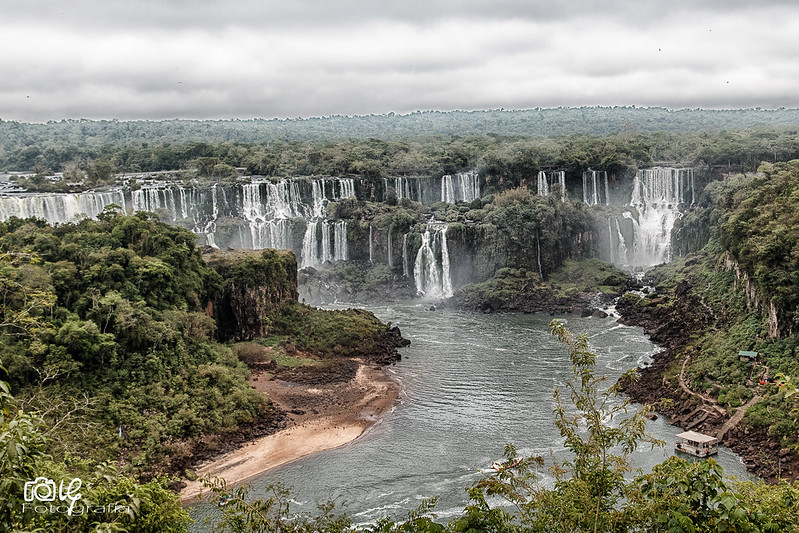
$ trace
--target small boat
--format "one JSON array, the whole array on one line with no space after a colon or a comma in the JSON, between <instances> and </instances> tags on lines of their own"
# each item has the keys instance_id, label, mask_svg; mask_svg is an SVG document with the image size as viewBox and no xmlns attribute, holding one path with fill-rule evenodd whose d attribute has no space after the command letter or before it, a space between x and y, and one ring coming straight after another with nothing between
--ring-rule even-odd
<instances>
[{"instance_id":1,"label":"small boat","mask_svg":"<svg viewBox=\"0 0 799 533\"><path fill-rule=\"evenodd\" d=\"M221 495L217 501L217 506L219 507L223 507L227 505L230 501L231 499L228 495L223 495L222 497Z\"/></svg>"},{"instance_id":2,"label":"small boat","mask_svg":"<svg viewBox=\"0 0 799 533\"><path fill-rule=\"evenodd\" d=\"M718 440L717 438L692 431L686 431L675 436L679 439L675 444L675 451L686 453L698 457L706 457L718 453Z\"/></svg>"}]
</instances>

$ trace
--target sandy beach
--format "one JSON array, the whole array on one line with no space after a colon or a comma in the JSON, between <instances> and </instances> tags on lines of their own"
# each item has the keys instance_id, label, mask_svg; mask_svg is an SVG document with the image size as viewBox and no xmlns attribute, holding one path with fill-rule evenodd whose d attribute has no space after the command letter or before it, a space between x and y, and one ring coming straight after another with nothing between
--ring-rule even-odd
<instances>
[{"instance_id":1,"label":"sandy beach","mask_svg":"<svg viewBox=\"0 0 799 533\"><path fill-rule=\"evenodd\" d=\"M206 476L222 478L231 486L237 485L268 470L313 453L338 447L353 441L393 407L399 392L399 384L390 378L386 369L357 361L358 367L352 379L318 384L310 384L273 378L262 372L254 372L250 380L254 387L265 394L279 407L289 413L290 421L286 429L250 442L235 450L199 465L195 470L200 479ZM209 492L200 481L191 481L181 492L181 502L188 503Z\"/></svg>"}]
</instances>

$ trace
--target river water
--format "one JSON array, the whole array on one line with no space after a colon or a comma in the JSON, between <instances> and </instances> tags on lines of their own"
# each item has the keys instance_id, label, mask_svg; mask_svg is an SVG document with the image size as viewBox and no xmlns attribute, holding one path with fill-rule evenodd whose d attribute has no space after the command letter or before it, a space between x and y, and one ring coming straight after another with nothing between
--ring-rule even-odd
<instances>
[{"instance_id":1,"label":"river water","mask_svg":"<svg viewBox=\"0 0 799 533\"><path fill-rule=\"evenodd\" d=\"M413 302L363 306L381 319L400 327L404 337L411 340L411 346L401 349L403 360L388 369L403 386L397 406L360 438L340 448L310 456L269 472L251 482L253 498L263 496L266 485L279 481L294 487L295 510L313 512L315 503L336 498L356 523L370 522L387 515L401 517L425 498L440 496L436 511L441 519L461 512L468 500L465 490L480 478L493 461L501 459L505 443L513 442L521 454L543 456L548 464L568 457L553 420L553 390L572 377L567 351L549 333L550 316L537 314L483 314L446 309L429 311L429 305ZM607 374L609 386L624 372L648 361L658 348L643 335L641 328L618 325L613 319L567 317L563 318L572 334L586 334L597 357L597 375ZM647 471L673 454L674 435L680 431L662 418L649 422L649 432L668 443L662 448L643 447L631 457L634 467ZM744 466L734 454L723 447L717 458L727 475L746 476ZM192 516L199 521L196 531L203 531L202 518L219 512L212 505L200 504L192 508ZM544 470L540 482L551 485L552 477Z\"/></svg>"}]
</instances>

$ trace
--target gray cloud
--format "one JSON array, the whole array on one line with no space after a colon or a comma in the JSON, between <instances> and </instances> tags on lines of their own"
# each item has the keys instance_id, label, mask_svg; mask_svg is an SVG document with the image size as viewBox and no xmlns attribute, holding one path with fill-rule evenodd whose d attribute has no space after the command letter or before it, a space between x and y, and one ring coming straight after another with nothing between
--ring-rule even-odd
<instances>
[{"instance_id":1,"label":"gray cloud","mask_svg":"<svg viewBox=\"0 0 799 533\"><path fill-rule=\"evenodd\" d=\"M799 7L790 2L771 2L707 1L695 9L696 2L614 1L597 2L465 1L428 0L389 4L369 1L216 2L183 0L125 2L84 0L60 4L31 0L21 2L0 0L0 30L9 51L0 56L0 118L37 121L66 118L170 118L289 117L338 114L362 114L437 109L515 108L566 105L657 105L675 107L799 106L799 71L793 56L799 45Z\"/></svg>"}]
</instances>

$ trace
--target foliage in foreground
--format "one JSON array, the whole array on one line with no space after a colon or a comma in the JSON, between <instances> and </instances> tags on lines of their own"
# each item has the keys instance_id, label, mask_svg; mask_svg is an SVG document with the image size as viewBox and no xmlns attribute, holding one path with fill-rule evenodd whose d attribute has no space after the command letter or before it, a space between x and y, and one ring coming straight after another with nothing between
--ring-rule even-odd
<instances>
[{"instance_id":1,"label":"foliage in foreground","mask_svg":"<svg viewBox=\"0 0 799 533\"><path fill-rule=\"evenodd\" d=\"M557 481L552 489L538 485L536 473L545 463L541 457L519 457L513 445L506 445L504 462L494 465L494 471L467 490L471 500L461 515L445 523L437 521L434 509L436 499L425 501L403 519L386 518L357 530L375 533L424 532L653 532L688 533L717 531L736 532L799 532L799 486L784 481L776 485L724 480L722 467L712 459L696 462L674 457L653 468L652 472L630 479L624 476L631 472L629 456L642 443L662 444L645 433L646 408L630 415L630 401L618 401L620 383L603 388L606 376L595 376L595 358L584 335L573 337L560 322L552 321L552 333L568 347L575 378L562 390L555 390L555 422L572 456L569 461L549 467ZM219 531L258 532L355 531L350 519L331 502L320 505L318 516L292 514L289 506L290 490L281 485L269 486L267 499L248 500L246 487L230 491L221 480L205 480L214 497L225 497L229 503L222 510L222 518L214 525Z\"/></svg>"},{"instance_id":2,"label":"foliage in foreground","mask_svg":"<svg viewBox=\"0 0 799 533\"><path fill-rule=\"evenodd\" d=\"M180 506L177 496L167 488L168 478L159 477L143 484L119 474L114 466L106 463L95 464L78 460L56 461L45 453L47 446L43 421L37 414L24 412L10 391L8 383L0 380L0 530L12 532L22 531L48 533L65 532L117 532L174 533L186 531L189 520L187 512ZM46 488L39 489L42 500L34 499L31 483L43 485L51 480L55 483L51 499Z\"/></svg>"}]
</instances>

